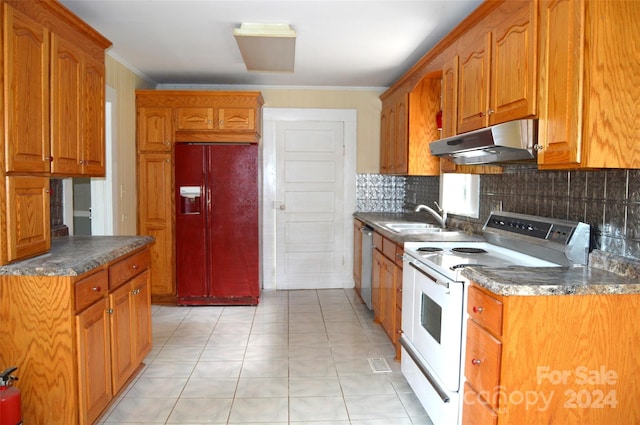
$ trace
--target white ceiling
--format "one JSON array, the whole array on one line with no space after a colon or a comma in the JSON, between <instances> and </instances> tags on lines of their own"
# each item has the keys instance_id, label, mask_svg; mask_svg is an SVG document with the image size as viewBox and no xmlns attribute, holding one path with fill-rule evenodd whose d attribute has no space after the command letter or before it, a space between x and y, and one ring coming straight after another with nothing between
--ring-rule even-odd
<instances>
[{"instance_id":1,"label":"white ceiling","mask_svg":"<svg viewBox=\"0 0 640 425\"><path fill-rule=\"evenodd\" d=\"M114 43L109 54L143 76L157 84L183 84L352 87L388 87L396 80L458 23L480 4L481 0L241 0L62 0L61 2ZM233 29L243 23L288 23L297 31L295 69L293 73L247 72L233 35Z\"/></svg>"}]
</instances>

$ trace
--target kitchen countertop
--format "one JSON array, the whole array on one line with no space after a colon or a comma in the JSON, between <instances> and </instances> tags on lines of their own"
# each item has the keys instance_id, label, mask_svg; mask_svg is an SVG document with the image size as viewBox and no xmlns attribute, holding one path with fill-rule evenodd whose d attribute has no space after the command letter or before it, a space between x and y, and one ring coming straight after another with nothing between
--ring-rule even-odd
<instances>
[{"instance_id":1,"label":"kitchen countertop","mask_svg":"<svg viewBox=\"0 0 640 425\"><path fill-rule=\"evenodd\" d=\"M498 295L507 296L579 295L596 294L640 294L640 261L594 249L589 256L589 266L559 267L546 268L518 267L491 268L487 267L479 268L468 267L461 272L463 276ZM481 241L485 241L481 235L459 231L403 235L389 231L380 226L381 223L396 222L422 222L437 224L427 215L419 213L368 213L356 212L354 217L372 226L377 232L399 244L415 241Z\"/></svg>"},{"instance_id":2,"label":"kitchen countertop","mask_svg":"<svg viewBox=\"0 0 640 425\"><path fill-rule=\"evenodd\" d=\"M466 268L461 272L463 276L499 295L509 296L518 295L530 296L535 295L564 295L635 294L640 293L640 261L605 252L600 250L593 250L589 256L589 266L583 266L551 268L530 268L524 267L502 268Z\"/></svg>"},{"instance_id":3,"label":"kitchen countertop","mask_svg":"<svg viewBox=\"0 0 640 425\"><path fill-rule=\"evenodd\" d=\"M401 245L407 242L431 241L446 242L459 242L484 241L483 236L455 229L451 231L441 232L426 232L418 234L402 234L389 231L382 227L380 223L405 222L422 222L437 225L439 224L433 220L430 215L423 212L419 213L390 213L368 212L357 212L352 215L356 218L373 227L375 231Z\"/></svg>"},{"instance_id":4,"label":"kitchen countertop","mask_svg":"<svg viewBox=\"0 0 640 425\"><path fill-rule=\"evenodd\" d=\"M51 251L42 255L0 267L0 275L65 276L77 276L108 263L153 242L153 238L149 236L70 236L52 240Z\"/></svg>"}]
</instances>

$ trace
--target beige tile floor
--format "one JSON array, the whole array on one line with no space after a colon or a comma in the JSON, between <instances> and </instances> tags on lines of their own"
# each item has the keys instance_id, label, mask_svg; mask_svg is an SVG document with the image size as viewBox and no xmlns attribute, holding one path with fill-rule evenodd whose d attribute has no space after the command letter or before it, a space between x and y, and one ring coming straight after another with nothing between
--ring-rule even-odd
<instances>
[{"instance_id":1,"label":"beige tile floor","mask_svg":"<svg viewBox=\"0 0 640 425\"><path fill-rule=\"evenodd\" d=\"M326 290L277 291L263 292L258 307L185 307L153 306L153 350L145 361L146 367L128 386L101 420L101 424L169 424L340 425L432 425L400 371L399 364L393 360L395 350L378 324L373 323L372 314L359 300L353 290L331 289ZM386 373L373 373L368 358L386 358L391 371Z\"/></svg>"}]
</instances>

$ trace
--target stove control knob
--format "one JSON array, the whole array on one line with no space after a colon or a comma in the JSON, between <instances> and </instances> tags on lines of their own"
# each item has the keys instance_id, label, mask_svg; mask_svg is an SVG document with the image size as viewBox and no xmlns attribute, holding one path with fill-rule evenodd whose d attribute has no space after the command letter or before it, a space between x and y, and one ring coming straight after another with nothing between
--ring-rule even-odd
<instances>
[{"instance_id":1,"label":"stove control knob","mask_svg":"<svg viewBox=\"0 0 640 425\"><path fill-rule=\"evenodd\" d=\"M483 307L479 306L473 306L472 310L473 310L474 313L478 313L478 314L483 312Z\"/></svg>"}]
</instances>

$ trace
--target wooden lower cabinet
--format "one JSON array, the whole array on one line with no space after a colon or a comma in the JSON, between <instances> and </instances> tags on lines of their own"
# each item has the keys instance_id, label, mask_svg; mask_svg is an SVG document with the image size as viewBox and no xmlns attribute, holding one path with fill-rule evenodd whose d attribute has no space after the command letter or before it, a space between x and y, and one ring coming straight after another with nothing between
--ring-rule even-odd
<instances>
[{"instance_id":1,"label":"wooden lower cabinet","mask_svg":"<svg viewBox=\"0 0 640 425\"><path fill-rule=\"evenodd\" d=\"M372 279L372 307L374 311L374 320L379 322L396 348L396 356L399 360L400 347L399 338L401 326L402 290L402 257L403 247L377 233L374 233L374 245Z\"/></svg>"},{"instance_id":2,"label":"wooden lower cabinet","mask_svg":"<svg viewBox=\"0 0 640 425\"><path fill-rule=\"evenodd\" d=\"M640 332L635 321L629 319L640 309L640 294L610 294L531 296L499 296L473 283L469 289L467 312L469 316L467 332L465 366L465 382L462 415L462 425L519 425L556 424L569 425L624 424L640 423L640 388L637 384L637 374L640 368L636 347Z\"/></svg>"},{"instance_id":3,"label":"wooden lower cabinet","mask_svg":"<svg viewBox=\"0 0 640 425\"><path fill-rule=\"evenodd\" d=\"M97 302L76 316L76 320L78 356L79 414L79 424L91 424L108 405L112 398L111 361L111 354L109 316L109 302L107 298L102 298Z\"/></svg>"},{"instance_id":4,"label":"wooden lower cabinet","mask_svg":"<svg viewBox=\"0 0 640 425\"><path fill-rule=\"evenodd\" d=\"M95 423L124 384L129 380L151 348L151 314L148 247L138 251L91 270L80 276L54 276L6 275L0 276L0 339L4 341L0 356L0 364L18 366L18 387L21 391L23 424L72 425L87 425ZM123 274L123 262L129 272L124 279L113 276ZM110 291L110 281L119 282L119 286Z\"/></svg>"},{"instance_id":5,"label":"wooden lower cabinet","mask_svg":"<svg viewBox=\"0 0 640 425\"><path fill-rule=\"evenodd\" d=\"M111 314L112 382L114 395L121 389L149 351L151 346L150 298L149 281L150 272L147 270L114 291L109 295Z\"/></svg>"}]
</instances>

